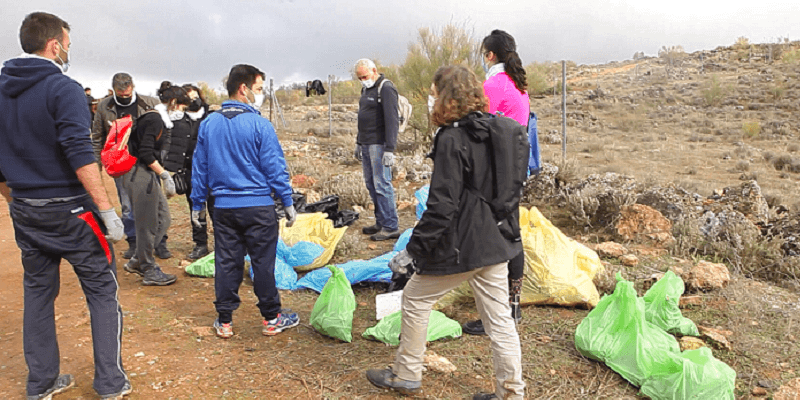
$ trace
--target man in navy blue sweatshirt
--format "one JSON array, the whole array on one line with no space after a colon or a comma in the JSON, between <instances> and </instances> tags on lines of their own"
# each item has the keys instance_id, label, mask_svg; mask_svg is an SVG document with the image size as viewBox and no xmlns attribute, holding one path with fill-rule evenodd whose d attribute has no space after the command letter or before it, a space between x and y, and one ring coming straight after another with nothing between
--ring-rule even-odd
<instances>
[{"instance_id":1,"label":"man in navy blue sweatshirt","mask_svg":"<svg viewBox=\"0 0 800 400\"><path fill-rule=\"evenodd\" d=\"M213 217L215 245L215 305L218 317L213 326L218 336L226 339L233 336L232 314L240 305L239 288L242 282L245 251L251 258L254 291L258 299L257 305L264 319L262 334L272 336L299 324L298 314L281 309L281 302L274 275L278 235L277 217L272 192L280 197L285 208L288 226L293 225L296 215L291 195L292 191L283 152L272 124L260 115L259 109L264 99L263 88L264 73L252 65L240 64L231 68L226 85L230 99L222 103L222 108L208 116L200 125L192 166L192 223L199 227L205 213L209 189L215 200Z\"/></svg>"},{"instance_id":2,"label":"man in navy blue sweatshirt","mask_svg":"<svg viewBox=\"0 0 800 400\"><path fill-rule=\"evenodd\" d=\"M94 388L103 399L119 399L131 392L131 385L121 363L122 312L118 299L118 286L113 248L109 240L117 242L123 238L123 226L108 198L95 162L90 136L90 115L83 90L78 83L64 74L69 66L70 26L55 15L36 11L26 16L20 29L20 41L24 54L5 62L0 73L0 151L0 192L7 198L24 269L24 296L23 341L25 358L28 368L27 399L48 399L74 385L73 375L60 374L59 355L54 314L54 302L60 287L59 266L62 259L69 261L81 282L91 317L95 371Z\"/></svg>"}]
</instances>

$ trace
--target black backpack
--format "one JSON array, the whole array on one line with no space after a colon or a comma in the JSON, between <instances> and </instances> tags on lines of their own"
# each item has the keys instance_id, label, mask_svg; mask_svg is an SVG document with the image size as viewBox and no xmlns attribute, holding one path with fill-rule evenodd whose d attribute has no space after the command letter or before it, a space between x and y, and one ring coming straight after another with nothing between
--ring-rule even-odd
<instances>
[{"instance_id":1,"label":"black backpack","mask_svg":"<svg viewBox=\"0 0 800 400\"><path fill-rule=\"evenodd\" d=\"M489 133L489 140L487 140L491 156L491 165L493 177L492 197L488 199L484 197L478 189L467 185L469 190L490 206L496 221L504 221L517 212L527 176L530 148L526 128L510 118L482 113L481 117L469 119L465 125L466 129L485 128ZM456 128L458 123L453 123Z\"/></svg>"}]
</instances>

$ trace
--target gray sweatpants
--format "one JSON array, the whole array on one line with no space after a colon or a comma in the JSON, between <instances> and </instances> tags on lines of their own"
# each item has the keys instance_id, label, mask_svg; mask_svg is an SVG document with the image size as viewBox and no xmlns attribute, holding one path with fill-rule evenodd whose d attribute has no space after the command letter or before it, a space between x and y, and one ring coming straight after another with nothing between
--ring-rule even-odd
<instances>
[{"instance_id":1,"label":"gray sweatpants","mask_svg":"<svg viewBox=\"0 0 800 400\"><path fill-rule=\"evenodd\" d=\"M154 252L155 244L160 243L171 223L171 219L167 200L161 188L161 181L157 174L149 168L138 163L130 172L123 176L123 187L128 191L131 201L135 220L136 238L136 257L139 261L142 270L146 271L155 265Z\"/></svg>"}]
</instances>

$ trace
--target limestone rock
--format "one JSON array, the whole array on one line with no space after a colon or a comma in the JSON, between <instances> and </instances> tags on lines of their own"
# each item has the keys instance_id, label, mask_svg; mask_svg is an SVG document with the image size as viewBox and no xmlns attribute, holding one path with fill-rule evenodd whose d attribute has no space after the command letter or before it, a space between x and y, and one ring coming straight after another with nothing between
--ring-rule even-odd
<instances>
[{"instance_id":1,"label":"limestone rock","mask_svg":"<svg viewBox=\"0 0 800 400\"><path fill-rule=\"evenodd\" d=\"M662 246L670 246L675 240L671 233L672 229L672 222L661 214L660 212L646 205L640 204L634 204L629 206L625 206L621 208L620 215L616 225L617 233L626 240L641 241L653 241Z\"/></svg>"},{"instance_id":2,"label":"limestone rock","mask_svg":"<svg viewBox=\"0 0 800 400\"><path fill-rule=\"evenodd\" d=\"M717 348L726 350L731 352L732 348L727 338L727 336L733 335L731 331L720 330L703 326L697 325L699 331L702 338L709 342Z\"/></svg>"},{"instance_id":3,"label":"limestone rock","mask_svg":"<svg viewBox=\"0 0 800 400\"><path fill-rule=\"evenodd\" d=\"M632 254L627 254L620 257L621 264L632 267L638 265L639 261L638 257Z\"/></svg>"},{"instance_id":4,"label":"limestone rock","mask_svg":"<svg viewBox=\"0 0 800 400\"><path fill-rule=\"evenodd\" d=\"M752 389L751 393L753 396L762 397L767 395L767 391L763 388L757 386Z\"/></svg>"},{"instance_id":5,"label":"limestone rock","mask_svg":"<svg viewBox=\"0 0 800 400\"><path fill-rule=\"evenodd\" d=\"M594 249L601 257L608 257L619 258L626 254L628 254L628 250L622 245L618 243L612 242L604 242L595 246Z\"/></svg>"},{"instance_id":6,"label":"limestone rock","mask_svg":"<svg viewBox=\"0 0 800 400\"><path fill-rule=\"evenodd\" d=\"M688 336L684 336L679 339L680 350L683 351L690 350L694 350L698 349L702 347L707 347L705 342L697 337Z\"/></svg>"},{"instance_id":7,"label":"limestone rock","mask_svg":"<svg viewBox=\"0 0 800 400\"><path fill-rule=\"evenodd\" d=\"M440 356L432 351L428 351L424 357L424 363L429 370L441 373L451 373L456 371L457 369L447 358Z\"/></svg>"},{"instance_id":8,"label":"limestone rock","mask_svg":"<svg viewBox=\"0 0 800 400\"><path fill-rule=\"evenodd\" d=\"M709 290L720 289L726 286L730 280L730 273L726 265L719 263L713 263L703 260L701 260L689 270L685 272L683 277L688 287L700 290Z\"/></svg>"},{"instance_id":9,"label":"limestone rock","mask_svg":"<svg viewBox=\"0 0 800 400\"><path fill-rule=\"evenodd\" d=\"M304 117L304 120L309 121L320 118L322 116L321 115L318 111L310 110L312 111L308 111Z\"/></svg>"},{"instance_id":10,"label":"limestone rock","mask_svg":"<svg viewBox=\"0 0 800 400\"><path fill-rule=\"evenodd\" d=\"M719 200L720 203L730 205L735 210L740 212L754 223L767 223L769 216L769 207L763 195L760 187L754 179L750 181L745 182L738 186L727 187L722 191L722 195Z\"/></svg>"}]
</instances>

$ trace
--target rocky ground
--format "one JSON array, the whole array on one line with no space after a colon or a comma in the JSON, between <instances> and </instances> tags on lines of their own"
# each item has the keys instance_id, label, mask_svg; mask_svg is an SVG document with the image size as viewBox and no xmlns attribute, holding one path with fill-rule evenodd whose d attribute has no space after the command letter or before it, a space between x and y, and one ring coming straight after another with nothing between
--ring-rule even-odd
<instances>
[{"instance_id":1,"label":"rocky ground","mask_svg":"<svg viewBox=\"0 0 800 400\"><path fill-rule=\"evenodd\" d=\"M680 301L683 314L701 327L701 340L686 344L707 346L737 372L736 398L794 399L800 389L800 347L797 343L798 305L798 199L795 194L800 162L796 162L798 123L791 118L800 98L799 65L760 57L741 59L741 49L723 48L688 55L668 69L665 58L646 58L598 66L578 66L569 70L567 163L561 161L559 97L533 98L532 107L538 114L545 170L527 185L523 204L536 207L566 234L598 251L606 270L594 280L602 294L612 291L617 271L633 282L640 295L665 272L672 269L686 280L687 292ZM318 334L307 322L317 296L309 291L282 292L283 303L300 313L302 326L272 339L261 336L251 287L242 287L243 304L235 316L236 336L227 342L213 337L209 327L213 320L213 280L188 277L181 272L182 259L191 249L188 210L182 197L169 200L174 223L169 232L174 259L162 261L166 271L181 274L178 284L165 288L141 288L137 278L121 271L124 243L116 246L125 323L123 359L135 389L131 399L396 398L394 394L370 386L362 371L388 365L395 349L361 338L360 334L374 323L375 297L385 286L355 286L357 304L353 343L341 343ZM331 262L371 258L390 250L392 243L371 243L358 231L373 222L358 163L353 158L356 104L334 104L330 112L320 97L284 105L285 126L274 116L295 186L312 202L328 194L339 194L342 208L358 210L362 217L348 229ZM639 398L636 389L603 364L583 358L574 347L574 330L589 311L578 308L525 306L520 330L528 398ZM6 283L0 291L0 398L22 398L26 372L22 351L22 269L6 207L0 204L0 255L5 261L0 280ZM465 336L459 339L432 343L429 348L454 366L437 359L426 373L422 398L457 399L491 388L491 357L486 338ZM61 343L62 371L75 374L79 382L66 398L92 398L91 344L86 307L76 278L65 263L56 314ZM429 181L432 170L422 132L408 132L401 137L395 179L402 227L411 227L414 221L414 191ZM476 317L475 305L468 303L446 308L448 316L462 322ZM706 101L714 80L725 87L722 99Z\"/></svg>"}]
</instances>

